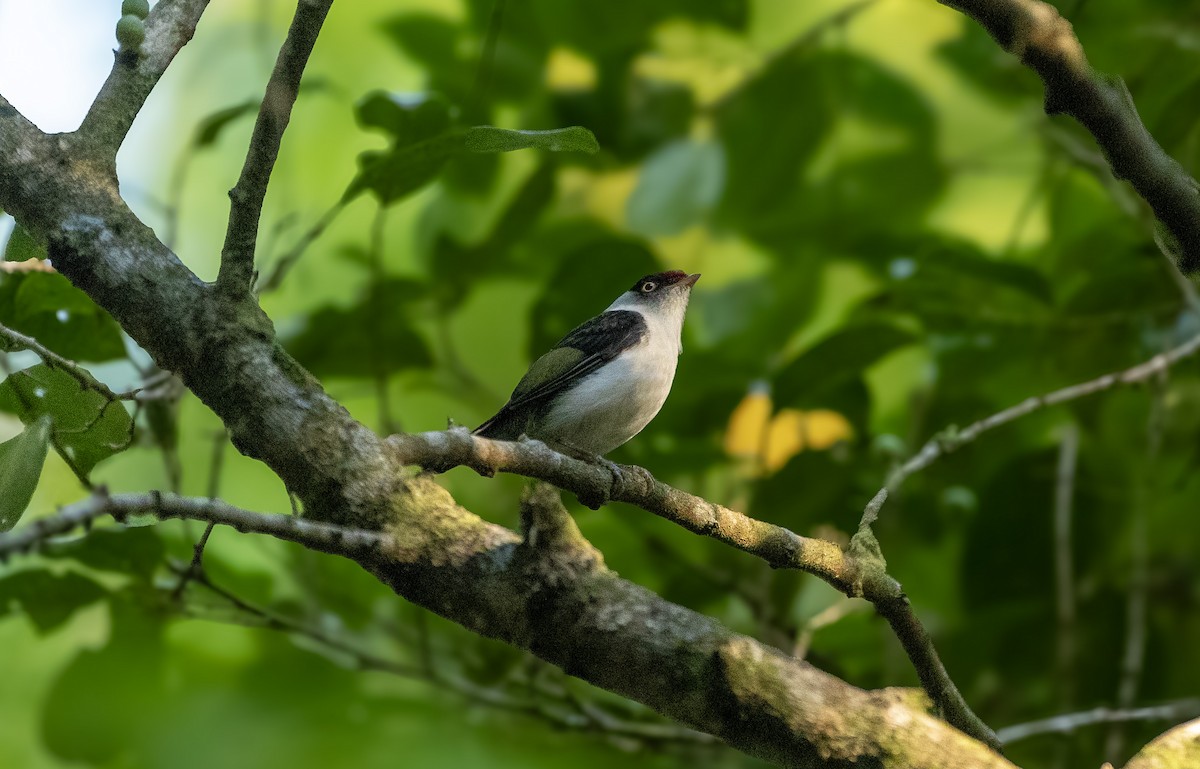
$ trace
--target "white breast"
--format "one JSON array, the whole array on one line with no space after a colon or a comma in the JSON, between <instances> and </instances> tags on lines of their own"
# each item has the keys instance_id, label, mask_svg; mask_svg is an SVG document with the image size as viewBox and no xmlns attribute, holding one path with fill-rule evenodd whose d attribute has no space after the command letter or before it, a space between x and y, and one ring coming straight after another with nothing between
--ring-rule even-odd
<instances>
[{"instance_id":1,"label":"white breast","mask_svg":"<svg viewBox=\"0 0 1200 769\"><path fill-rule=\"evenodd\" d=\"M529 433L535 437L561 441L578 448L602 455L621 445L639 433L658 413L670 392L679 356L679 328L668 328L647 316L648 332L641 341L558 397L535 431Z\"/></svg>"}]
</instances>

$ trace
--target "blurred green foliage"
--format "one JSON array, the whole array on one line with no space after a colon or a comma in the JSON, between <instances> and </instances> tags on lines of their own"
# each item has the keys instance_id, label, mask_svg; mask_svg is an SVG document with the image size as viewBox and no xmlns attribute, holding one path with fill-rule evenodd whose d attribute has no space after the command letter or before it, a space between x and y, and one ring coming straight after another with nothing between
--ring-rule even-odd
<instances>
[{"instance_id":1,"label":"blurred green foliage","mask_svg":"<svg viewBox=\"0 0 1200 769\"><path fill-rule=\"evenodd\" d=\"M508 0L426 0L403 10L383 1L337 5L315 53L265 209L258 267L267 274L290 249L297 263L263 299L285 346L361 419L381 430L476 425L497 408L531 359L645 272L673 268L705 273L694 295L675 390L656 422L612 458L644 465L666 481L804 534L844 538L893 465L946 425L964 425L1031 396L1138 363L1200 331L1153 242L1151 223L1078 126L1041 115L1039 83L973 25L934 3L743 0ZM747 765L752 761L725 749L622 733L610 725L656 723L653 715L404 603L353 565L277 542L216 530L204 558L209 581L176 590L200 529L174 522L77 534L0 569L0 765L133 767L462 765L467 766ZM1200 367L1188 360L1155 385L1109 393L1035 414L948 455L889 499L876 529L890 568L906 589L967 700L993 728L1116 701L1134 593L1147 604L1136 705L1200 694L1200 472ZM253 114L290 9L270 3L215 4L146 110L154 138L123 149L121 173L131 204L203 278L214 276L228 189L240 164ZM215 418L188 395L177 405L115 402L24 352L10 352L0 398L0 436L36 446L50 416L52 444L80 473L120 491L172 486L164 451L178 453L178 489L264 510L289 509L279 480L227 447ZM573 505L581 527L621 575L789 651L812 619L842 599L830 589L616 504L592 512ZM1126 79L1150 130L1195 175L1200 143L1200 10L1194 2L1061 2L1096 66ZM55 274L0 275L0 322L34 337L119 390L137 385L150 364L104 312ZM850 421L854 438L825 451L802 450L770 477L722 450L730 415L756 382L769 385L774 409L832 409ZM860 687L917 684L887 625L864 610L813 631L809 660ZM1055 592L1054 502L1059 446L1068 423L1081 431L1074 499L1074 652L1061 658ZM1099 765L1110 729L1095 726L1070 737L1036 737L1010 749L1017 764ZM520 478L479 479L460 468L443 479L464 506L515 527ZM36 518L84 495L75 475L52 451L26 516ZM39 255L38 247L17 227L4 254L12 262ZM1119 761L1166 725L1127 726ZM408 667L410 676L377 670L380 659Z\"/></svg>"}]
</instances>

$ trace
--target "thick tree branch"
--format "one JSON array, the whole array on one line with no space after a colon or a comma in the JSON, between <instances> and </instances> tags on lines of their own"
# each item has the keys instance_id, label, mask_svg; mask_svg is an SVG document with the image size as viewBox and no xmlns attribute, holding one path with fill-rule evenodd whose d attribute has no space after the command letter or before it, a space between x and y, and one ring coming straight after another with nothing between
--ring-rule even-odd
<instances>
[{"instance_id":1,"label":"thick tree branch","mask_svg":"<svg viewBox=\"0 0 1200 769\"><path fill-rule=\"evenodd\" d=\"M1000 45L1040 75L1045 87L1045 109L1048 114L1064 113L1073 117L1092 134L1103 151L1115 176L1129 181L1178 243L1180 269L1187 274L1200 268L1200 185L1160 147L1144 126L1128 91L1119 79L1094 73L1069 22L1051 5L1040 0L938 0L977 20Z\"/></svg>"},{"instance_id":2,"label":"thick tree branch","mask_svg":"<svg viewBox=\"0 0 1200 769\"><path fill-rule=\"evenodd\" d=\"M253 277L255 249L262 207L273 168L277 159L282 138L290 119L292 109L297 97L303 73L333 0L299 0L294 17L268 83L253 131L248 152L237 184L230 192L231 208L217 282L221 288L242 296L249 291Z\"/></svg>"},{"instance_id":3,"label":"thick tree branch","mask_svg":"<svg viewBox=\"0 0 1200 769\"><path fill-rule=\"evenodd\" d=\"M1177 346L1129 369L1112 373L1042 395L1030 397L1018 404L980 420L962 429L952 427L930 439L917 453L890 474L888 481L866 506L860 526L869 528L876 520L891 491L899 487L910 476L926 468L941 457L976 439L983 433L1039 410L1124 385L1141 383L1165 372L1175 364L1200 352L1200 334Z\"/></svg>"},{"instance_id":4,"label":"thick tree branch","mask_svg":"<svg viewBox=\"0 0 1200 769\"><path fill-rule=\"evenodd\" d=\"M1200 764L1200 718L1173 728L1158 737L1142 749L1125 765L1125 769L1192 769Z\"/></svg>"},{"instance_id":5,"label":"thick tree branch","mask_svg":"<svg viewBox=\"0 0 1200 769\"><path fill-rule=\"evenodd\" d=\"M116 60L108 78L76 133L82 143L112 167L117 151L149 95L178 52L190 41L209 0L160 0L145 20L146 38L137 51L123 50L116 53Z\"/></svg>"},{"instance_id":6,"label":"thick tree branch","mask_svg":"<svg viewBox=\"0 0 1200 769\"><path fill-rule=\"evenodd\" d=\"M864 692L785 654L724 628L711 619L669 603L607 570L593 548L581 537L551 491L536 491L525 501L527 528L541 532L536 545L460 509L446 492L426 477L410 479L409 503L420 509L382 533L242 510L219 501L153 493L110 496L100 494L0 538L0 554L26 550L43 540L109 513L122 517L142 513L230 525L241 531L266 534L353 559L402 593L475 630L525 648L577 677L642 702L677 721L716 736L749 753L788 766L905 768L1013 767L1007 760L928 714L918 699L890 690Z\"/></svg>"}]
</instances>

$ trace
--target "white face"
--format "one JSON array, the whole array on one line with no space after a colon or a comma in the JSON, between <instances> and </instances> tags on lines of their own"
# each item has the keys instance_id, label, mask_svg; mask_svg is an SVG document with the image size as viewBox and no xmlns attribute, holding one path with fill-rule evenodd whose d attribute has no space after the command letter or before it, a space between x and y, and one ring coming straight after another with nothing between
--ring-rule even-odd
<instances>
[{"instance_id":1,"label":"white face","mask_svg":"<svg viewBox=\"0 0 1200 769\"><path fill-rule=\"evenodd\" d=\"M648 318L654 317L663 319L678 318L681 322L686 310L690 297L691 285L676 284L658 289L652 292L645 292L637 290L631 290L621 294L606 310L629 310L639 312Z\"/></svg>"},{"instance_id":2,"label":"white face","mask_svg":"<svg viewBox=\"0 0 1200 769\"><path fill-rule=\"evenodd\" d=\"M680 326L688 303L691 289L700 276L695 274L690 276L680 271L670 271L645 276L637 281L631 289L619 297L607 310L629 310L639 312L648 319L653 318L663 321L675 320Z\"/></svg>"},{"instance_id":3,"label":"white face","mask_svg":"<svg viewBox=\"0 0 1200 769\"><path fill-rule=\"evenodd\" d=\"M682 353L681 332L693 281L679 282L672 285L656 286L651 290L646 290L645 279L632 289L620 295L605 311L624 310L638 312L645 318L650 332L648 343L674 358Z\"/></svg>"}]
</instances>

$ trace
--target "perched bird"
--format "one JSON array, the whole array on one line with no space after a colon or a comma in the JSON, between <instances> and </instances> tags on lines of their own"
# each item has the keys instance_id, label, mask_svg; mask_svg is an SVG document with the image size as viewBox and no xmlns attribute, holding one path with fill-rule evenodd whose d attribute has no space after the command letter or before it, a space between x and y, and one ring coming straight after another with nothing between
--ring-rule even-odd
<instances>
[{"instance_id":1,"label":"perched bird","mask_svg":"<svg viewBox=\"0 0 1200 769\"><path fill-rule=\"evenodd\" d=\"M479 436L512 441L524 434L560 447L602 456L633 438L658 414L670 390L682 349L681 330L692 287L701 275L670 271L644 276L600 314L575 328L530 367L500 411L473 432Z\"/></svg>"}]
</instances>

